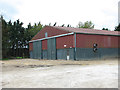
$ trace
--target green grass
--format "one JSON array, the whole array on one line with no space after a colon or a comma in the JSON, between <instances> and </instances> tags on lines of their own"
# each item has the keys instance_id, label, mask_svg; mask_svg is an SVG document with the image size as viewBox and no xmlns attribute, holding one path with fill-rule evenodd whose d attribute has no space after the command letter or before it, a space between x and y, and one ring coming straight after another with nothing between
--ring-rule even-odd
<instances>
[{"instance_id":1,"label":"green grass","mask_svg":"<svg viewBox=\"0 0 120 90\"><path fill-rule=\"evenodd\" d=\"M16 57L16 59L22 59L24 57Z\"/></svg>"},{"instance_id":2,"label":"green grass","mask_svg":"<svg viewBox=\"0 0 120 90\"><path fill-rule=\"evenodd\" d=\"M0 59L2 60L7 60L16 59L20 59L29 58L27 57L11 57L7 58Z\"/></svg>"},{"instance_id":3,"label":"green grass","mask_svg":"<svg viewBox=\"0 0 120 90\"><path fill-rule=\"evenodd\" d=\"M11 60L8 58L4 58L1 60Z\"/></svg>"},{"instance_id":4,"label":"green grass","mask_svg":"<svg viewBox=\"0 0 120 90\"><path fill-rule=\"evenodd\" d=\"M5 60L17 59L22 59L24 57L13 57L15 58L11 57L13 58L4 58L1 60L7 61Z\"/></svg>"}]
</instances>

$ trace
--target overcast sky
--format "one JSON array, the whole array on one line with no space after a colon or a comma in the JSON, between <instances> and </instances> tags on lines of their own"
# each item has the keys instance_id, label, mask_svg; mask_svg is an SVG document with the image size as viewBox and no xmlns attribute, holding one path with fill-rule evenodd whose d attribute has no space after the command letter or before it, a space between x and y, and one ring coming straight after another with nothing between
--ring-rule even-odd
<instances>
[{"instance_id":1,"label":"overcast sky","mask_svg":"<svg viewBox=\"0 0 120 90\"><path fill-rule=\"evenodd\" d=\"M87 21L91 21L94 23L95 27L95 29L109 28L111 30L113 30L118 24L118 1L120 0L0 0L0 14L2 14L7 21L11 20L14 21L18 19L24 23L24 27L26 27L30 21L33 26L34 23L38 23L40 21L43 25L51 23L53 25L56 21L58 26L59 25L65 24L66 26L69 24L74 27L79 23L79 21L83 22Z\"/></svg>"}]
</instances>

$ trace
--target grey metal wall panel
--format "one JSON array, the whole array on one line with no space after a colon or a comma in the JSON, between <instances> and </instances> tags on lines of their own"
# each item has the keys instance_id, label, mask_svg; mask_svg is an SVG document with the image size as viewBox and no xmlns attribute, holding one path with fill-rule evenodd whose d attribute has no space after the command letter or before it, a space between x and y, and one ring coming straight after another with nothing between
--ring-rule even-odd
<instances>
[{"instance_id":1,"label":"grey metal wall panel","mask_svg":"<svg viewBox=\"0 0 120 90\"><path fill-rule=\"evenodd\" d=\"M47 50L48 54L47 52L48 56L48 60L49 59L55 60L56 58L56 38L51 38L53 39L48 39L47 42L47 48L48 48Z\"/></svg>"},{"instance_id":2,"label":"grey metal wall panel","mask_svg":"<svg viewBox=\"0 0 120 90\"><path fill-rule=\"evenodd\" d=\"M43 51L43 59L47 59L47 50L43 50L42 53Z\"/></svg>"},{"instance_id":3,"label":"grey metal wall panel","mask_svg":"<svg viewBox=\"0 0 120 90\"><path fill-rule=\"evenodd\" d=\"M36 45L35 49L36 55L37 60L39 58L39 54L38 51L39 53L38 49L39 51L38 46L38 42L34 42L36 43Z\"/></svg>"},{"instance_id":4,"label":"grey metal wall panel","mask_svg":"<svg viewBox=\"0 0 120 90\"><path fill-rule=\"evenodd\" d=\"M36 42L37 46L36 50L37 48L37 57L38 59L42 59L42 42L41 41L38 41Z\"/></svg>"},{"instance_id":5,"label":"grey metal wall panel","mask_svg":"<svg viewBox=\"0 0 120 90\"><path fill-rule=\"evenodd\" d=\"M93 52L93 49L91 48L77 48L76 51L76 60L81 60L82 59L83 60L95 58L93 59L99 59L101 56L100 49L97 50L97 52Z\"/></svg>"},{"instance_id":6,"label":"grey metal wall panel","mask_svg":"<svg viewBox=\"0 0 120 90\"><path fill-rule=\"evenodd\" d=\"M52 59L55 60L56 58L56 38L52 38L54 39L51 39L52 45L52 52L51 50L52 54Z\"/></svg>"},{"instance_id":7,"label":"grey metal wall panel","mask_svg":"<svg viewBox=\"0 0 120 90\"><path fill-rule=\"evenodd\" d=\"M74 60L74 48L68 48L64 49L57 49L57 59L62 59L66 60L67 58L67 50L69 50L69 58L70 60Z\"/></svg>"},{"instance_id":8,"label":"grey metal wall panel","mask_svg":"<svg viewBox=\"0 0 120 90\"><path fill-rule=\"evenodd\" d=\"M33 51L28 52L30 53L30 57L32 60L33 56Z\"/></svg>"},{"instance_id":9,"label":"grey metal wall panel","mask_svg":"<svg viewBox=\"0 0 120 90\"><path fill-rule=\"evenodd\" d=\"M69 49L70 53L70 60L74 60L74 56L75 52L74 54L74 48L71 48Z\"/></svg>"},{"instance_id":10,"label":"grey metal wall panel","mask_svg":"<svg viewBox=\"0 0 120 90\"><path fill-rule=\"evenodd\" d=\"M101 58L114 58L119 56L118 53L118 48L100 48L101 52Z\"/></svg>"},{"instance_id":11,"label":"grey metal wall panel","mask_svg":"<svg viewBox=\"0 0 120 90\"><path fill-rule=\"evenodd\" d=\"M48 55L48 59L51 59L51 39L48 39L47 42L48 53L47 57Z\"/></svg>"},{"instance_id":12,"label":"grey metal wall panel","mask_svg":"<svg viewBox=\"0 0 120 90\"><path fill-rule=\"evenodd\" d=\"M67 54L66 55L66 50L64 49L57 49L57 59L61 59L66 60Z\"/></svg>"},{"instance_id":13,"label":"grey metal wall panel","mask_svg":"<svg viewBox=\"0 0 120 90\"><path fill-rule=\"evenodd\" d=\"M118 49L116 48L98 48L97 52L93 52L93 49L91 48L77 48L76 51L76 60L85 60L96 59L100 59L114 57L118 57Z\"/></svg>"},{"instance_id":14,"label":"grey metal wall panel","mask_svg":"<svg viewBox=\"0 0 120 90\"><path fill-rule=\"evenodd\" d=\"M35 60L36 56L36 44L37 43L33 42L33 57Z\"/></svg>"},{"instance_id":15,"label":"grey metal wall panel","mask_svg":"<svg viewBox=\"0 0 120 90\"><path fill-rule=\"evenodd\" d=\"M33 42L33 58L36 59L42 59L42 42L40 41L35 41L37 42Z\"/></svg>"}]
</instances>

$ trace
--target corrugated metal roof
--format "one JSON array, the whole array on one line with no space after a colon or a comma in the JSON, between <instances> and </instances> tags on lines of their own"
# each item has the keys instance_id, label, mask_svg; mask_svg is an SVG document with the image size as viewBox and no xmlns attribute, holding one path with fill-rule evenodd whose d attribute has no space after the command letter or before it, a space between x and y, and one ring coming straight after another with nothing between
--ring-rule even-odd
<instances>
[{"instance_id":1,"label":"corrugated metal roof","mask_svg":"<svg viewBox=\"0 0 120 90\"><path fill-rule=\"evenodd\" d=\"M92 29L80 28L66 27L54 26L50 26L61 30L64 30L70 32L82 33L89 34L96 34L109 35L120 35L120 32L118 31L112 31L102 30Z\"/></svg>"}]
</instances>

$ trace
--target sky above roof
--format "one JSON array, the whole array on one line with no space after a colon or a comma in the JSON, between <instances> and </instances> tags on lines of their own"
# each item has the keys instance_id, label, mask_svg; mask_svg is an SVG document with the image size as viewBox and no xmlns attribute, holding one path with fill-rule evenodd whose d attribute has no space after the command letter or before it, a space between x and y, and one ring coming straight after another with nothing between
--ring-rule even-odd
<instances>
[{"instance_id":1,"label":"sky above roof","mask_svg":"<svg viewBox=\"0 0 120 90\"><path fill-rule=\"evenodd\" d=\"M20 19L20 21L24 23L24 27L28 27L27 26L29 22L33 25L34 23L38 23L39 21L44 25L48 25L50 22L52 26L56 21L58 26L59 25L65 24L66 26L69 24L74 27L76 27L80 20L82 22L88 21L92 21L94 23L95 27L95 29L102 29L103 27L112 30L114 30L115 26L119 25L118 24L118 4L119 0L0 0L0 14L2 14L7 21L11 20L14 21L18 19Z\"/></svg>"}]
</instances>

